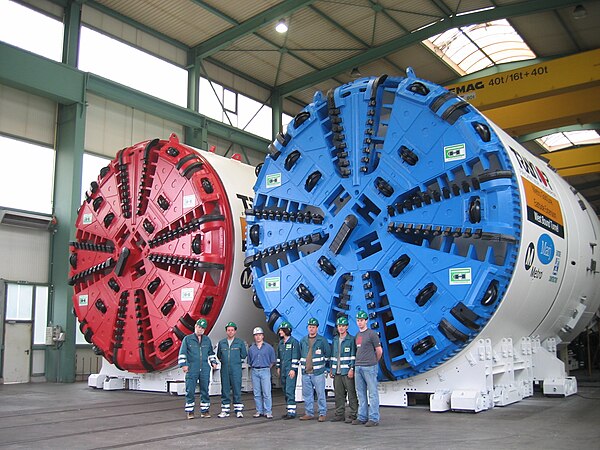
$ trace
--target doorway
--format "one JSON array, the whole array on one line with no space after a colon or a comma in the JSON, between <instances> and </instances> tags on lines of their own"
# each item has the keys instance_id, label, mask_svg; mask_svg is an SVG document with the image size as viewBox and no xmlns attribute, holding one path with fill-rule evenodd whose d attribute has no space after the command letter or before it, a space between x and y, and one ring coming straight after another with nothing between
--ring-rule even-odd
<instances>
[{"instance_id":1,"label":"doorway","mask_svg":"<svg viewBox=\"0 0 600 450\"><path fill-rule=\"evenodd\" d=\"M7 321L5 325L5 345L3 371L4 384L15 383L26 383L30 381L32 324L31 322L25 322Z\"/></svg>"}]
</instances>

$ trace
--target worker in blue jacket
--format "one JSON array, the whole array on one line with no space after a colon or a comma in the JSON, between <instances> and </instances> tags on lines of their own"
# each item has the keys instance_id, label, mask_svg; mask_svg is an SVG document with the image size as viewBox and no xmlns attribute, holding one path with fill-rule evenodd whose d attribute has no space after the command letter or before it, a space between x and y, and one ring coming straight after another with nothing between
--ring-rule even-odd
<instances>
[{"instance_id":1,"label":"worker in blue jacket","mask_svg":"<svg viewBox=\"0 0 600 450\"><path fill-rule=\"evenodd\" d=\"M336 323L338 334L333 338L330 368L330 375L334 381L335 403L335 415L332 422L343 422L351 424L357 417L358 403L354 379L354 372L356 349L355 338L348 331L349 322L347 316L341 316L337 318ZM347 396L350 409L348 417L345 414L345 410L346 398Z\"/></svg>"},{"instance_id":2,"label":"worker in blue jacket","mask_svg":"<svg viewBox=\"0 0 600 450\"><path fill-rule=\"evenodd\" d=\"M276 360L277 374L280 377L281 385L285 395L287 412L281 417L286 420L296 418L296 408L295 393L300 352L299 343L295 338L291 336L292 326L288 321L282 321L278 329L278 333L280 340L277 349Z\"/></svg>"},{"instance_id":3,"label":"worker in blue jacket","mask_svg":"<svg viewBox=\"0 0 600 450\"><path fill-rule=\"evenodd\" d=\"M195 332L184 337L181 344L178 360L179 365L185 373L186 399L185 409L188 419L194 419L195 397L196 384L199 382L201 401L200 406L201 418L209 418L210 401L209 392L210 373L211 365L213 369L217 367L217 361L210 338L204 334L208 324L207 319L201 318L195 323Z\"/></svg>"},{"instance_id":4,"label":"worker in blue jacket","mask_svg":"<svg viewBox=\"0 0 600 450\"><path fill-rule=\"evenodd\" d=\"M300 351L301 353L300 362L302 369L302 391L305 408L305 414L299 420L310 420L314 418L314 391L316 391L318 403L319 422L323 422L326 420L327 408L325 392L325 387L326 371L329 364L330 352L330 345L324 337L318 334L318 328L319 324L318 320L311 317L308 321L308 334L301 339L300 344Z\"/></svg>"},{"instance_id":5,"label":"worker in blue jacket","mask_svg":"<svg viewBox=\"0 0 600 450\"><path fill-rule=\"evenodd\" d=\"M217 357L221 363L220 377L221 377L221 412L217 417L222 418L229 417L231 408L231 390L233 393L234 410L237 418L243 418L243 405L241 397L242 381L242 362L247 356L247 351L245 342L236 336L237 330L237 325L233 322L228 322L225 327L227 337L220 340L217 346Z\"/></svg>"}]
</instances>

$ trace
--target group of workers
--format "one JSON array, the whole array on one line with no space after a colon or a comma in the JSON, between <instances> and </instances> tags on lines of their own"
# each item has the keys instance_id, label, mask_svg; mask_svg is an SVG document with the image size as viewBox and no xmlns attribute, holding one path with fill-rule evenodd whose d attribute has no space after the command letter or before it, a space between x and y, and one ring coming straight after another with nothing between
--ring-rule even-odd
<instances>
[{"instance_id":1,"label":"group of workers","mask_svg":"<svg viewBox=\"0 0 600 450\"><path fill-rule=\"evenodd\" d=\"M368 314L359 310L355 318L360 332L354 337L348 333L349 319L343 315L336 320L337 333L331 345L323 336L318 334L318 320L310 317L307 325L308 335L298 341L293 337L291 324L283 320L277 330L280 339L276 350L264 340L264 330L257 326L253 331L254 342L247 351L245 342L236 336L238 326L230 321L225 328L227 337L218 342L216 355L209 337L204 334L208 324L203 317L196 322L195 332L183 338L179 355L179 365L185 373L186 395L185 409L188 419L194 419L196 383L200 385L200 418L210 418L210 399L209 395L210 371L220 366L221 390L221 411L217 417L230 417L232 400L235 416L242 419L244 406L241 399L242 379L242 361L247 358L251 371L256 411L253 417L272 419L271 369L275 364L286 401L286 411L282 418L287 420L296 418L295 392L299 367L302 374L302 393L304 404L304 414L299 419L303 421L315 419L314 402L315 392L317 399L317 421L322 422L327 420L327 409L325 383L327 374L333 378L335 398L335 414L331 421L373 427L379 424L379 399L377 389L378 362L382 355L382 349L378 334L367 326ZM346 415L346 397L348 401L350 411Z\"/></svg>"}]
</instances>

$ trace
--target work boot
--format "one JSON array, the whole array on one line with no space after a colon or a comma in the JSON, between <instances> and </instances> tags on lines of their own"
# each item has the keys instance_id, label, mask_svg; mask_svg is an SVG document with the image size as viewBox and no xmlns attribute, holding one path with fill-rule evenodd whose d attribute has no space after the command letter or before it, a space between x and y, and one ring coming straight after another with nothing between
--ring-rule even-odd
<instances>
[{"instance_id":1,"label":"work boot","mask_svg":"<svg viewBox=\"0 0 600 450\"><path fill-rule=\"evenodd\" d=\"M340 422L344 421L344 417L342 416L333 416L335 417L330 420L332 422Z\"/></svg>"},{"instance_id":2,"label":"work boot","mask_svg":"<svg viewBox=\"0 0 600 450\"><path fill-rule=\"evenodd\" d=\"M377 422L369 420L365 425L367 427L374 427L379 425L379 422Z\"/></svg>"},{"instance_id":3,"label":"work boot","mask_svg":"<svg viewBox=\"0 0 600 450\"><path fill-rule=\"evenodd\" d=\"M351 423L353 424L351 425L363 425L367 423L366 421L362 421L358 419L354 419Z\"/></svg>"},{"instance_id":4,"label":"work boot","mask_svg":"<svg viewBox=\"0 0 600 450\"><path fill-rule=\"evenodd\" d=\"M321 414L318 418L318 422L325 422L326 420L326 416L322 415Z\"/></svg>"},{"instance_id":5,"label":"work boot","mask_svg":"<svg viewBox=\"0 0 600 450\"><path fill-rule=\"evenodd\" d=\"M195 417L193 412L189 412L187 413L187 417L188 421L190 419L194 419L194 417Z\"/></svg>"},{"instance_id":6,"label":"work boot","mask_svg":"<svg viewBox=\"0 0 600 450\"><path fill-rule=\"evenodd\" d=\"M200 417L203 418L211 418L211 414L208 412L204 412L206 413L201 413Z\"/></svg>"},{"instance_id":7,"label":"work boot","mask_svg":"<svg viewBox=\"0 0 600 450\"><path fill-rule=\"evenodd\" d=\"M299 420L303 421L312 420L314 419L314 416L311 416L306 414L302 416L301 416Z\"/></svg>"}]
</instances>

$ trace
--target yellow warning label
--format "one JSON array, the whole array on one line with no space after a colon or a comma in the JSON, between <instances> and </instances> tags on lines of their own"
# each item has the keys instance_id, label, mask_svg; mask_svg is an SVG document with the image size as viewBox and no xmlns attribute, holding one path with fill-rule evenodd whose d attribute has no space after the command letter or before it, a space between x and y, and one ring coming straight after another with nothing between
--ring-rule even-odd
<instances>
[{"instance_id":1,"label":"yellow warning label","mask_svg":"<svg viewBox=\"0 0 600 450\"><path fill-rule=\"evenodd\" d=\"M246 235L247 223L245 217L240 217L240 224L241 234L242 252L246 252L246 241L245 237Z\"/></svg>"},{"instance_id":2,"label":"yellow warning label","mask_svg":"<svg viewBox=\"0 0 600 450\"><path fill-rule=\"evenodd\" d=\"M558 236L564 238L564 223L561 209L559 201L554 197L541 188L537 186L528 180L522 177L525 192L527 208L527 219L531 222L545 229Z\"/></svg>"}]
</instances>

